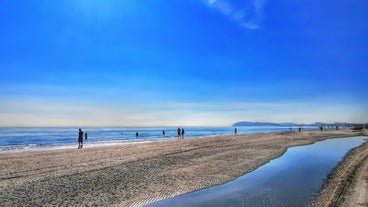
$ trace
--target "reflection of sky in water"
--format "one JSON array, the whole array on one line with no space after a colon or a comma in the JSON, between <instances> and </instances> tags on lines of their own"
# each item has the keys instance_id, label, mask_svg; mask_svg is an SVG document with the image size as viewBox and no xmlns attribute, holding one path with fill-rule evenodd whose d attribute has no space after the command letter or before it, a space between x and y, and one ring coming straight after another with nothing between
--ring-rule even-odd
<instances>
[{"instance_id":1,"label":"reflection of sky in water","mask_svg":"<svg viewBox=\"0 0 368 207\"><path fill-rule=\"evenodd\" d=\"M305 206L312 199L314 194L317 193L327 175L331 171L350 149L360 145L364 142L364 137L331 139L315 143L311 145L289 148L283 156L272 161L254 171L226 184L199 191L170 199L153 204L147 205L150 207L157 206L164 207L168 206L203 207L260 206Z\"/></svg>"}]
</instances>

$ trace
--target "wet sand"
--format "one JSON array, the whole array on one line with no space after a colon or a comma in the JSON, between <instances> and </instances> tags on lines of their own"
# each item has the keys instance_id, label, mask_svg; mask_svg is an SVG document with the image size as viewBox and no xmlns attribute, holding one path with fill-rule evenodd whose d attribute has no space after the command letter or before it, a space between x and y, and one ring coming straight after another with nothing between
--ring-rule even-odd
<instances>
[{"instance_id":1,"label":"wet sand","mask_svg":"<svg viewBox=\"0 0 368 207\"><path fill-rule=\"evenodd\" d=\"M65 149L8 153L0 153L0 204L6 206L34 206L45 205L68 206L72 205L119 206L140 206L155 201L220 184L227 182L253 170L284 153L288 147L309 144L326 138L355 136L365 134L346 129L342 130L290 132L260 133L231 136L224 136L187 140L118 145L114 146L88 147L88 142L83 150Z\"/></svg>"}]
</instances>

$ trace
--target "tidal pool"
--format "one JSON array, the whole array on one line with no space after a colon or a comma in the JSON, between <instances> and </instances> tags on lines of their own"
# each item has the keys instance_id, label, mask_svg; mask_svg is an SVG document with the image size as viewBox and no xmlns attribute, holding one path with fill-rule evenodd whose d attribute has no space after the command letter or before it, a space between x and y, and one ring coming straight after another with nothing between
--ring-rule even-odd
<instances>
[{"instance_id":1,"label":"tidal pool","mask_svg":"<svg viewBox=\"0 0 368 207\"><path fill-rule=\"evenodd\" d=\"M222 185L216 186L154 203L146 205L146 207L229 207L256 206L281 206L285 207L304 206L308 204L318 192L327 176L351 149L361 145L368 137L353 137L349 138L340 138L324 140L310 145L294 147L289 148L281 157L275 159L253 171L235 180Z\"/></svg>"}]
</instances>

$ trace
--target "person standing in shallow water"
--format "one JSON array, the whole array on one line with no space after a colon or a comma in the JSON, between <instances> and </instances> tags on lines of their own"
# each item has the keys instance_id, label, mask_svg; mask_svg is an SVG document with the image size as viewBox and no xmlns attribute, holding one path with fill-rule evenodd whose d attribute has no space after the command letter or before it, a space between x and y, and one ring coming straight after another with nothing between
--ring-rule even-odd
<instances>
[{"instance_id":1,"label":"person standing in shallow water","mask_svg":"<svg viewBox=\"0 0 368 207\"><path fill-rule=\"evenodd\" d=\"M237 128L234 129L234 134L237 135Z\"/></svg>"},{"instance_id":2,"label":"person standing in shallow water","mask_svg":"<svg viewBox=\"0 0 368 207\"><path fill-rule=\"evenodd\" d=\"M185 132L183 128L182 127L181 134L181 138L184 139L184 136Z\"/></svg>"},{"instance_id":3,"label":"person standing in shallow water","mask_svg":"<svg viewBox=\"0 0 368 207\"><path fill-rule=\"evenodd\" d=\"M178 139L181 139L181 131L179 127L177 130L178 135Z\"/></svg>"},{"instance_id":4,"label":"person standing in shallow water","mask_svg":"<svg viewBox=\"0 0 368 207\"><path fill-rule=\"evenodd\" d=\"M78 149L81 149L83 146L83 130L82 132L81 128L79 128L78 141Z\"/></svg>"}]
</instances>

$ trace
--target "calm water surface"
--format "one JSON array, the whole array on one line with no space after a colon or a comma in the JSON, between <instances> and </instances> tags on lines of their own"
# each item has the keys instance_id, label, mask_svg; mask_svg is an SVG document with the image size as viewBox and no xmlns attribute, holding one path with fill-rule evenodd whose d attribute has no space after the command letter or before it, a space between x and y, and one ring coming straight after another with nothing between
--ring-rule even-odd
<instances>
[{"instance_id":1,"label":"calm water surface","mask_svg":"<svg viewBox=\"0 0 368 207\"><path fill-rule=\"evenodd\" d=\"M355 137L353 138L347 138L331 139L319 142L309 145L289 148L284 155L267 163L256 170L228 183L173 198L159 202L147 205L147 207L217 207L266 206L284 207L305 206L312 200L314 195L318 192L327 176L333 169L343 158L349 150L362 144L368 137Z\"/></svg>"}]
</instances>

